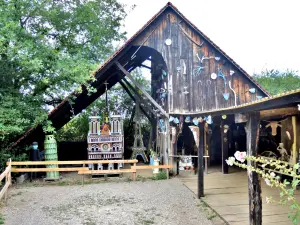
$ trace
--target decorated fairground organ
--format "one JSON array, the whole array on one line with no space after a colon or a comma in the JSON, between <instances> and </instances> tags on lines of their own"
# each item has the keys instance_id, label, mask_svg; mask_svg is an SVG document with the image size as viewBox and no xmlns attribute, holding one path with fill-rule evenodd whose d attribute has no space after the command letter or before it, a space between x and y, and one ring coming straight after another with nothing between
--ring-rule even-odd
<instances>
[{"instance_id":1,"label":"decorated fairground organ","mask_svg":"<svg viewBox=\"0 0 300 225\"><path fill-rule=\"evenodd\" d=\"M89 131L87 139L88 145L88 160L104 160L119 159L123 159L124 147L123 124L122 117L118 115L111 115L109 118L107 103L107 91L106 94L106 108L103 119L101 124L101 117L96 115L96 113L92 116L89 117Z\"/></svg>"}]
</instances>

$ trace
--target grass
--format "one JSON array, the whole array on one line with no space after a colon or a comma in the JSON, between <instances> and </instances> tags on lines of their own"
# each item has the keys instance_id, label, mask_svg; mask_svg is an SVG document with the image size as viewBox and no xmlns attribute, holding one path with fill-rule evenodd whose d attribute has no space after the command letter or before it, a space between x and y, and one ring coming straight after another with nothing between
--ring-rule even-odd
<instances>
[{"instance_id":1,"label":"grass","mask_svg":"<svg viewBox=\"0 0 300 225\"><path fill-rule=\"evenodd\" d=\"M154 224L154 219L152 218L150 219L145 219L141 221L143 225L147 225Z\"/></svg>"},{"instance_id":2,"label":"grass","mask_svg":"<svg viewBox=\"0 0 300 225\"><path fill-rule=\"evenodd\" d=\"M5 220L3 215L1 213L0 215L0 224L4 224Z\"/></svg>"},{"instance_id":3,"label":"grass","mask_svg":"<svg viewBox=\"0 0 300 225\"><path fill-rule=\"evenodd\" d=\"M137 181L141 181L144 182L148 179L146 177L139 175L137 177Z\"/></svg>"},{"instance_id":4,"label":"grass","mask_svg":"<svg viewBox=\"0 0 300 225\"><path fill-rule=\"evenodd\" d=\"M156 174L152 177L152 180L163 180L167 179L167 176L165 172L160 172Z\"/></svg>"},{"instance_id":5,"label":"grass","mask_svg":"<svg viewBox=\"0 0 300 225\"><path fill-rule=\"evenodd\" d=\"M202 210L205 214L208 220L212 220L217 217L217 214L210 208L206 202L199 200L198 204L197 202L197 207L201 208Z\"/></svg>"}]
</instances>

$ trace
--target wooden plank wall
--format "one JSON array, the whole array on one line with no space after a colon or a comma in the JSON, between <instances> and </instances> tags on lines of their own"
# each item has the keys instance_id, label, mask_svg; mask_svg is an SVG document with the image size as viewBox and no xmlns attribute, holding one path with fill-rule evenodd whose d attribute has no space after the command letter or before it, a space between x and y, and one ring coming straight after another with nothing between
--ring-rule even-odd
<instances>
[{"instance_id":1,"label":"wooden plank wall","mask_svg":"<svg viewBox=\"0 0 300 225\"><path fill-rule=\"evenodd\" d=\"M172 87L172 93L168 92L168 98L167 102L170 107L164 106L165 110L172 113L179 113L196 112L227 107L235 105L234 95L233 91L229 88L229 81L231 81L231 86L236 92L238 105L256 100L258 96L266 96L256 86L217 50L175 13L171 10L164 13L135 40L134 45L138 46L144 43L144 46L151 47L160 53L163 57L167 66L167 85L169 80ZM223 78L219 77L215 80L211 79L211 73L217 73L220 69L225 76L226 82L226 86ZM194 73L198 66L204 67L199 74ZM164 40L171 38L172 44L167 46ZM224 93L229 93L229 99L226 101L223 96ZM211 59L204 59L202 63L198 60L203 57L212 57ZM255 88L256 92L252 95L249 91L250 88ZM147 38L154 28L155 30L147 40ZM184 94L185 86L189 94ZM214 57L221 57L217 61ZM231 70L235 73L230 75ZM161 102L159 98L156 102ZM161 83L160 87L165 86ZM166 82L162 79L161 82Z\"/></svg>"}]
</instances>

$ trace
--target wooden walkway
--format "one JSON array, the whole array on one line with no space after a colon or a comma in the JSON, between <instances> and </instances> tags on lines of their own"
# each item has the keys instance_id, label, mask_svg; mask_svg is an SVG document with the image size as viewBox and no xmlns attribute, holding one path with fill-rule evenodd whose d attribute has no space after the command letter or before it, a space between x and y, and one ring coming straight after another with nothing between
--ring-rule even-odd
<instances>
[{"instance_id":1,"label":"wooden walkway","mask_svg":"<svg viewBox=\"0 0 300 225\"><path fill-rule=\"evenodd\" d=\"M247 171L237 171L233 168L230 168L229 174L223 174L214 168L208 174L204 176L204 191L205 197L202 199L221 216L225 220L231 225L249 224L248 188ZM273 196L273 199L279 199L279 193L278 189L267 186L263 180L262 183L263 221L263 225L289 225L293 223L288 218L288 214L289 208L286 206L281 206L273 203L266 204L266 196ZM197 176L185 171L180 173L179 178L190 190L197 194ZM296 194L296 198L300 200L300 193L299 190Z\"/></svg>"}]
</instances>

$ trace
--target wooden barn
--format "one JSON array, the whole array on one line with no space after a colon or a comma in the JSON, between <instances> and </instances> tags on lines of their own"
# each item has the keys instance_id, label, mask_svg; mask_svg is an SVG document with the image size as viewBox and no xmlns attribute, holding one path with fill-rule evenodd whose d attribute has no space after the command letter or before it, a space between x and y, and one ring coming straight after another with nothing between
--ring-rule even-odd
<instances>
[{"instance_id":1,"label":"wooden barn","mask_svg":"<svg viewBox=\"0 0 300 225\"><path fill-rule=\"evenodd\" d=\"M178 159L183 155L191 155L194 163L198 169L197 193L199 198L204 196L204 166L209 171L209 165L222 165L222 171L225 175L229 170L225 160L236 151L247 151L249 155L270 154L280 157L276 152L280 142L282 143L293 163L297 163L300 146L300 113L297 106L300 102L300 91L295 91L278 96L271 97L256 81L210 39L197 28L172 4L168 3L143 27L103 64L94 73L96 81L90 84L98 90L89 96L83 87L83 92L75 96L75 100L71 107L67 98L48 114L55 128L59 129L69 121L72 115L71 110L77 115L105 92L108 83L108 89L118 83L122 86L131 97L133 101L138 103L141 110L151 122L153 130L152 137L153 148L161 154L161 163L173 165L172 173L176 175L179 171ZM249 188L250 224L262 224L262 205L260 183L257 173L248 172ZM151 72L151 93L147 93L134 79L131 74L137 67L148 68ZM41 125L31 129L13 145L28 143L38 140L42 144L44 137ZM151 66L146 65L144 61L151 61ZM262 135L258 143L259 130Z\"/></svg>"}]
</instances>

